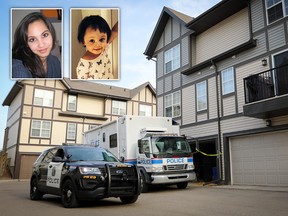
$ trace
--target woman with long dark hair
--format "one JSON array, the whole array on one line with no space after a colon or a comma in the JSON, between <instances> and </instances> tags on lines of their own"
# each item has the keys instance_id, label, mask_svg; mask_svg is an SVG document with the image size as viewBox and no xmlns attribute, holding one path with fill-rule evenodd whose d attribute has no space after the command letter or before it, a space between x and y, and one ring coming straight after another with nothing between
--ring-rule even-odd
<instances>
[{"instance_id":1,"label":"woman with long dark hair","mask_svg":"<svg viewBox=\"0 0 288 216\"><path fill-rule=\"evenodd\" d=\"M12 78L61 78L61 64L58 58L51 54L51 50L55 47L56 41L56 34L54 28L48 19L39 12L33 12L24 17L18 26L15 32L14 37L14 41L12 49Z\"/></svg>"}]
</instances>

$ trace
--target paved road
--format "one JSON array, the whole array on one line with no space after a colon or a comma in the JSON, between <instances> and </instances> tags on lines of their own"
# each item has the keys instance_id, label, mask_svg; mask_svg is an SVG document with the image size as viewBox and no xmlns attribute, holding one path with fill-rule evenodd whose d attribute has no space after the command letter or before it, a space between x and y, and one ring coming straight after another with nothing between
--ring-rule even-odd
<instances>
[{"instance_id":1,"label":"paved road","mask_svg":"<svg viewBox=\"0 0 288 216\"><path fill-rule=\"evenodd\" d=\"M149 193L142 194L136 203L129 205L122 205L119 199L113 198L102 200L96 203L92 202L87 203L75 209L66 209L62 207L60 199L54 196L44 196L43 201L31 201L29 198L29 181L0 181L0 216L10 216L15 215L28 216L81 216L102 216L106 215L113 216L155 216L174 216L179 215L200 216L205 215L218 216L267 216L286 216L288 211L288 192L251 190L228 189L220 186L207 186L203 187L190 185L186 190L179 190L175 187L156 189Z\"/></svg>"}]
</instances>

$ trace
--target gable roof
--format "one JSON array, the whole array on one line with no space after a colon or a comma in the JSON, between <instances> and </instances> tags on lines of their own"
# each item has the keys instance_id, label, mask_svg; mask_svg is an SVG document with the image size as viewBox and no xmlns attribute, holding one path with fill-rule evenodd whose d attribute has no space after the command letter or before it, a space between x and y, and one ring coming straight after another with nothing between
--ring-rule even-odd
<instances>
[{"instance_id":1,"label":"gable roof","mask_svg":"<svg viewBox=\"0 0 288 216\"><path fill-rule=\"evenodd\" d=\"M145 82L147 83L143 83L143 84L138 86L135 88L131 90L130 91L130 95L132 99L135 95L136 95L143 89L147 87L151 90L152 94L156 96L156 91L154 87L149 83L151 82Z\"/></svg>"},{"instance_id":2,"label":"gable roof","mask_svg":"<svg viewBox=\"0 0 288 216\"><path fill-rule=\"evenodd\" d=\"M171 17L184 25L185 25L190 22L193 18L187 15L174 10L167 7L164 7L157 22L156 26L149 41L148 45L144 53L147 57L149 59L153 57L153 54L159 41L161 36L170 17Z\"/></svg>"},{"instance_id":3,"label":"gable roof","mask_svg":"<svg viewBox=\"0 0 288 216\"><path fill-rule=\"evenodd\" d=\"M177 20L181 23L185 25L188 29L192 30L192 34L197 35L201 33L227 18L232 15L246 7L249 3L249 1L239 0L223 0L211 8L195 18L189 16L168 8L164 7L161 13L155 28L148 44L144 53L147 57L147 59L152 59L155 50L167 23L170 17Z\"/></svg>"},{"instance_id":4,"label":"gable roof","mask_svg":"<svg viewBox=\"0 0 288 216\"><path fill-rule=\"evenodd\" d=\"M124 100L129 100L131 99L143 89L147 87L151 90L152 94L156 96L156 91L153 87L149 82L147 82L138 86L133 89L129 89L125 88L102 84L86 81L73 81L67 78L63 78L63 79L59 81L62 82L65 87L66 88L68 93L75 94L82 94L102 97L106 97ZM24 83L20 81L16 81L12 88L4 100L2 104L2 106L9 106L22 88L24 84Z\"/></svg>"}]
</instances>

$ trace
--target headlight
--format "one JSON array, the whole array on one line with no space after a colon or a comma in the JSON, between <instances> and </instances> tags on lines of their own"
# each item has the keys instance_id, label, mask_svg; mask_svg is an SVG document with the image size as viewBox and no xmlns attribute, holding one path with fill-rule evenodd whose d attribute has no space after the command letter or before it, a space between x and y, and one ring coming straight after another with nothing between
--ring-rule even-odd
<instances>
[{"instance_id":1,"label":"headlight","mask_svg":"<svg viewBox=\"0 0 288 216\"><path fill-rule=\"evenodd\" d=\"M163 167L161 166L156 166L158 167L153 166L152 168L152 172L163 172Z\"/></svg>"},{"instance_id":2,"label":"headlight","mask_svg":"<svg viewBox=\"0 0 288 216\"><path fill-rule=\"evenodd\" d=\"M79 167L80 173L83 174L101 174L101 170L100 172L99 168L91 167Z\"/></svg>"},{"instance_id":3,"label":"headlight","mask_svg":"<svg viewBox=\"0 0 288 216\"><path fill-rule=\"evenodd\" d=\"M188 164L187 169L188 170L193 170L194 169L194 165L192 164Z\"/></svg>"}]
</instances>

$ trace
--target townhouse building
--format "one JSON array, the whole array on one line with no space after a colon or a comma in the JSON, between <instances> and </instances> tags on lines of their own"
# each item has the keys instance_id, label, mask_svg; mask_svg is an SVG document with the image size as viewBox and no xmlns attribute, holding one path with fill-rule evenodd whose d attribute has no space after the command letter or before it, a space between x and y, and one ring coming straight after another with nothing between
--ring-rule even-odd
<instances>
[{"instance_id":1,"label":"townhouse building","mask_svg":"<svg viewBox=\"0 0 288 216\"><path fill-rule=\"evenodd\" d=\"M194 151L194 162L198 179L205 181L211 181L215 180L227 184L281 186L288 186L288 36L288 6L287 1L281 0L276 1L264 0L223 0L195 18L166 7L163 9L144 53L148 59L152 59L156 62L157 116L171 116L180 124L181 132L190 138L191 147Z\"/></svg>"},{"instance_id":2,"label":"townhouse building","mask_svg":"<svg viewBox=\"0 0 288 216\"><path fill-rule=\"evenodd\" d=\"M54 145L61 145L64 143L82 143L82 133L94 127L116 119L122 115L139 115L156 116L156 92L152 85L148 82L134 88L130 89L95 83L86 81L72 81L69 79L65 78L62 80L27 80L17 81L9 92L2 105L9 106L4 140L3 151L7 153L7 157L9 161L9 165L13 178L18 178L23 179L30 178L32 169L32 165L35 160L43 150Z\"/></svg>"}]
</instances>

